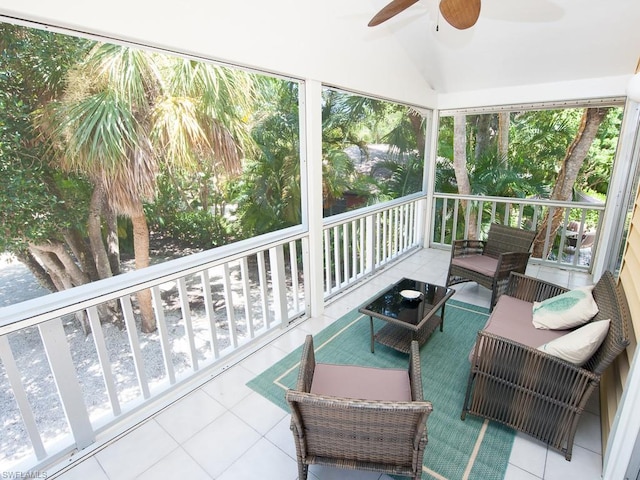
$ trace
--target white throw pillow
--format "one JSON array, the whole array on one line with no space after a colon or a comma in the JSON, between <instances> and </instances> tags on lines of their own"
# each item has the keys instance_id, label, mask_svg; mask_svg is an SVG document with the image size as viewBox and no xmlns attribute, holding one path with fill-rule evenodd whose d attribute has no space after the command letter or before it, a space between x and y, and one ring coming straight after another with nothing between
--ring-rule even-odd
<instances>
[{"instance_id":1,"label":"white throw pillow","mask_svg":"<svg viewBox=\"0 0 640 480\"><path fill-rule=\"evenodd\" d=\"M608 332L610 320L603 320L589 323L563 336L553 340L539 347L537 349L560 358L579 366L585 363L595 353L602 343Z\"/></svg>"},{"instance_id":2,"label":"white throw pillow","mask_svg":"<svg viewBox=\"0 0 640 480\"><path fill-rule=\"evenodd\" d=\"M574 289L541 302L534 302L533 307L533 325L539 329L562 330L569 329L584 324L595 316L599 312L598 307L592 295L593 285Z\"/></svg>"}]
</instances>

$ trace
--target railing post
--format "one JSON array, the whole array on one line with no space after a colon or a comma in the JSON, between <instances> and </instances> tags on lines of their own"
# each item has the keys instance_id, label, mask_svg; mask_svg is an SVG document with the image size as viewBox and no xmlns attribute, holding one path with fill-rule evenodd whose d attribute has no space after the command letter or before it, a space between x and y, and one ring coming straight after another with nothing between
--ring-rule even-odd
<instances>
[{"instance_id":1,"label":"railing post","mask_svg":"<svg viewBox=\"0 0 640 480\"><path fill-rule=\"evenodd\" d=\"M375 240L377 236L376 232L377 226L374 221L377 215L376 214L372 214L367 216L365 221L366 229L366 245L365 249L366 255L366 260L365 273L369 273L373 272L375 263L375 258L376 244Z\"/></svg>"},{"instance_id":2,"label":"railing post","mask_svg":"<svg viewBox=\"0 0 640 480\"><path fill-rule=\"evenodd\" d=\"M282 327L286 327L288 323L288 311L286 293L286 283L284 257L284 253L282 244L269 249L269 255L272 283L275 318L277 324L278 321Z\"/></svg>"},{"instance_id":3,"label":"railing post","mask_svg":"<svg viewBox=\"0 0 640 480\"><path fill-rule=\"evenodd\" d=\"M68 343L61 320L57 318L43 323L38 326L47 357L51 370L69 426L76 444L79 449L85 448L95 441L95 435L89 417L70 352Z\"/></svg>"}]
</instances>

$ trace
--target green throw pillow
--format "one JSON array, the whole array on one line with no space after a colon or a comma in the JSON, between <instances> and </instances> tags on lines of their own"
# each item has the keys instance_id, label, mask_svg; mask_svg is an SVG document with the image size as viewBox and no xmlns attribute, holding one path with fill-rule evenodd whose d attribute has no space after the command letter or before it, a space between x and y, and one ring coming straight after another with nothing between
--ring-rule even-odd
<instances>
[{"instance_id":1,"label":"green throw pillow","mask_svg":"<svg viewBox=\"0 0 640 480\"><path fill-rule=\"evenodd\" d=\"M537 329L566 330L584 324L594 317L598 312L598 307L592 295L593 286L587 286L574 289L560 295L545 300L541 302L534 302L533 307L533 324Z\"/></svg>"}]
</instances>

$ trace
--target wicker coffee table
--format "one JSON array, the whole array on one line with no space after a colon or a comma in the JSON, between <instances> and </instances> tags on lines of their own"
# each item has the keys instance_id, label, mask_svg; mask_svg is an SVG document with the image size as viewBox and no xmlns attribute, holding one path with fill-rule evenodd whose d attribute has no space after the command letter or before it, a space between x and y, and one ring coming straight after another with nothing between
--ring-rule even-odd
<instances>
[{"instance_id":1,"label":"wicker coffee table","mask_svg":"<svg viewBox=\"0 0 640 480\"><path fill-rule=\"evenodd\" d=\"M371 335L371 352L374 353L374 341L405 353L409 353L411 341L416 339L421 347L438 325L443 330L445 304L455 291L446 287L404 278L378 294L358 310L370 317ZM412 290L420 293L419 297L413 301L405 298L399 293L405 290ZM374 333L374 318L385 321L385 325Z\"/></svg>"}]
</instances>

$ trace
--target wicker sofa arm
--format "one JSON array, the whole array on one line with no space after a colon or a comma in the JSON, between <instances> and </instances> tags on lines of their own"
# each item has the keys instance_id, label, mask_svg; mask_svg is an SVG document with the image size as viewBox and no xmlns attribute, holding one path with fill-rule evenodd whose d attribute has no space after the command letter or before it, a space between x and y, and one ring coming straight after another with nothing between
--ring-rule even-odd
<instances>
[{"instance_id":1,"label":"wicker sofa arm","mask_svg":"<svg viewBox=\"0 0 640 480\"><path fill-rule=\"evenodd\" d=\"M559 295L568 291L569 289L538 279L518 273L512 272L506 290L504 293L509 296L532 303L534 302L540 302L546 299Z\"/></svg>"},{"instance_id":2,"label":"wicker sofa arm","mask_svg":"<svg viewBox=\"0 0 640 480\"><path fill-rule=\"evenodd\" d=\"M486 243L485 241L477 240L454 240L452 247L452 258L463 256L481 254L483 254Z\"/></svg>"},{"instance_id":3,"label":"wicker sofa arm","mask_svg":"<svg viewBox=\"0 0 640 480\"><path fill-rule=\"evenodd\" d=\"M509 415L517 416L526 414L517 410L531 408L526 403L531 401L531 397L535 396L538 401L549 405L563 406L573 411L582 411L591 391L599 384L599 375L546 353L503 337L483 331L479 331L473 355L469 382L475 381L478 389L478 382L488 385L492 385L504 395L504 391L512 391L512 396ZM494 396L484 391L480 397L491 397ZM465 410L469 407L468 398L465 401ZM466 395L469 397L470 388Z\"/></svg>"}]
</instances>

